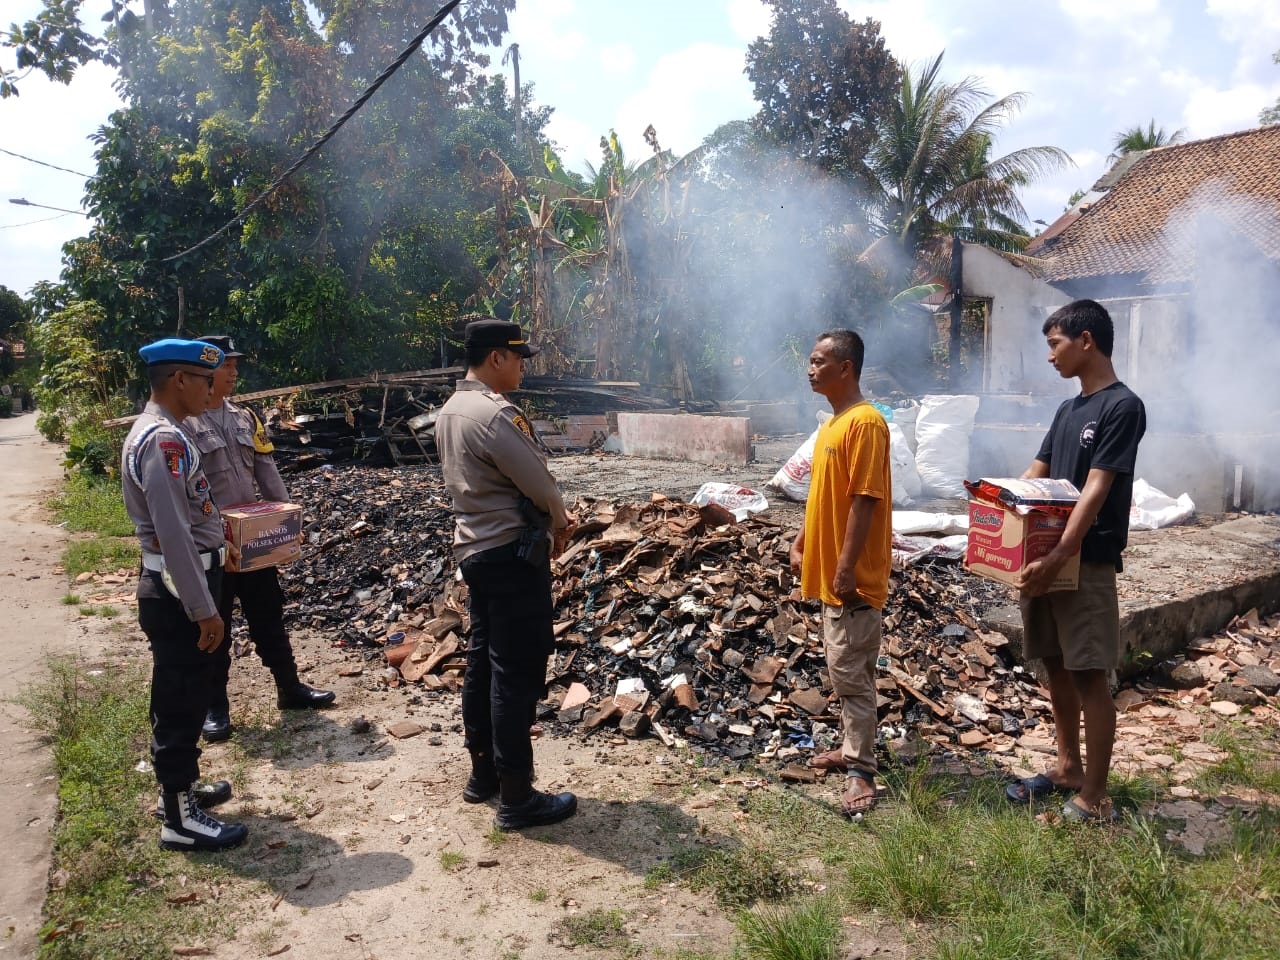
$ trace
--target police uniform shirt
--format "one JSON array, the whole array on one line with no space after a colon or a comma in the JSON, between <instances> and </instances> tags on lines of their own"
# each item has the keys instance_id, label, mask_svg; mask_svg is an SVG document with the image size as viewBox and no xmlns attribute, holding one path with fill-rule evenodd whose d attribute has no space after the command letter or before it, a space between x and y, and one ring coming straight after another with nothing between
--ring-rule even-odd
<instances>
[{"instance_id":1,"label":"police uniform shirt","mask_svg":"<svg viewBox=\"0 0 1280 960\"><path fill-rule=\"evenodd\" d=\"M161 556L189 620L196 621L214 616L218 610L207 586L206 573L200 552L220 549L225 541L222 520L211 497L209 481L201 467L198 448L184 433L175 419L154 402L148 402L128 433L122 452L122 483L124 503L144 553Z\"/></svg>"},{"instance_id":2,"label":"police uniform shirt","mask_svg":"<svg viewBox=\"0 0 1280 960\"><path fill-rule=\"evenodd\" d=\"M459 380L455 392L442 408L434 430L446 487L452 499L456 522L454 549L458 562L485 550L514 542L528 523L519 510L520 499L526 496L540 511L551 516L553 528L563 528L568 522L563 500L546 465L546 455L534 436L532 427L517 407L478 380Z\"/></svg>"},{"instance_id":3,"label":"police uniform shirt","mask_svg":"<svg viewBox=\"0 0 1280 960\"><path fill-rule=\"evenodd\" d=\"M188 430L194 437L202 457L204 470L210 482L214 501L223 508L255 502L261 497L267 501L288 502L289 496L272 456L273 449L262 423L251 410L225 400L221 404L186 422Z\"/></svg>"}]
</instances>

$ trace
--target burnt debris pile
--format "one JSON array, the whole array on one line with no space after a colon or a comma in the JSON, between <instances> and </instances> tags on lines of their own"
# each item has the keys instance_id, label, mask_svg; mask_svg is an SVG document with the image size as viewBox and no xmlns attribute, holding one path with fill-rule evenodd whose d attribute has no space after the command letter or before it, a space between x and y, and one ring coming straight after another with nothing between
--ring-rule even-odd
<instances>
[{"instance_id":1,"label":"burnt debris pile","mask_svg":"<svg viewBox=\"0 0 1280 960\"><path fill-rule=\"evenodd\" d=\"M793 531L765 516L738 522L716 504L701 508L657 495L648 503L579 502L579 527L567 552L554 563L557 644L540 721L595 734L660 737L665 743L690 742L735 759L772 756L798 779L812 774L792 761L835 741L839 703L832 693L822 653L820 612L799 597L787 560ZM466 593L450 556L452 521L438 468L364 469L331 466L292 479L296 499L306 505L307 545L300 560L285 571L289 618L297 625L325 630L347 650L348 670L376 688L457 690L465 667ZM885 638L877 676L881 730L900 754L918 748L1011 750L1023 731L1049 717L1047 698L1031 673L1015 663L1004 637L982 628L985 611L1010 599L1003 587L966 574L955 562L933 560L895 572L885 616Z\"/></svg>"},{"instance_id":2,"label":"burnt debris pile","mask_svg":"<svg viewBox=\"0 0 1280 960\"><path fill-rule=\"evenodd\" d=\"M408 465L435 462L434 424L440 407L453 391L455 380L465 372L460 366L298 386L240 396L235 399L253 404L261 413L283 472L308 470L327 463L358 461L366 465ZM618 411L666 408L668 400L648 395L640 383L558 380L528 376L513 397L534 418L551 449L577 450L598 448L609 431L608 414Z\"/></svg>"}]
</instances>

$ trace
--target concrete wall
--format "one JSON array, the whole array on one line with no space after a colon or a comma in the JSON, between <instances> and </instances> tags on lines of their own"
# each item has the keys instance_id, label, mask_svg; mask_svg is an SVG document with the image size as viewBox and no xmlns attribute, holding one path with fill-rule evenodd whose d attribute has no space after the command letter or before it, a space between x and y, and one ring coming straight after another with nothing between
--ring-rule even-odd
<instances>
[{"instance_id":1,"label":"concrete wall","mask_svg":"<svg viewBox=\"0 0 1280 960\"><path fill-rule=\"evenodd\" d=\"M632 456L688 460L705 463L746 465L752 458L753 450L750 437L750 419L743 417L721 417L680 414L673 415L659 414L618 413L618 434L623 454Z\"/></svg>"},{"instance_id":2,"label":"concrete wall","mask_svg":"<svg viewBox=\"0 0 1280 960\"><path fill-rule=\"evenodd\" d=\"M1047 361L1047 350L1041 330L1044 320L1052 311L1070 301L1070 297L982 246L965 243L963 253L963 290L966 297L990 299L991 305L984 386L988 393L1036 393L1067 397L1070 392Z\"/></svg>"}]
</instances>

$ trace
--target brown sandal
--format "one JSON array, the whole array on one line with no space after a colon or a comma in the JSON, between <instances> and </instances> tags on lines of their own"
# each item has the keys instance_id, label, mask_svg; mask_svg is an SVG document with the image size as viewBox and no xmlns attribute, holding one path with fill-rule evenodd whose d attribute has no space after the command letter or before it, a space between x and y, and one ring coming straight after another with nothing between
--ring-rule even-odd
<instances>
[{"instance_id":1,"label":"brown sandal","mask_svg":"<svg viewBox=\"0 0 1280 960\"><path fill-rule=\"evenodd\" d=\"M838 748L814 756L809 759L807 766L812 769L823 770L846 770L848 766L847 761L843 758L842 751Z\"/></svg>"},{"instance_id":2,"label":"brown sandal","mask_svg":"<svg viewBox=\"0 0 1280 960\"><path fill-rule=\"evenodd\" d=\"M841 794L841 808L843 813L850 818L857 818L873 809L876 804L878 797L874 782L856 775L851 775L848 781L858 780L867 786L869 791L852 798L848 789Z\"/></svg>"}]
</instances>

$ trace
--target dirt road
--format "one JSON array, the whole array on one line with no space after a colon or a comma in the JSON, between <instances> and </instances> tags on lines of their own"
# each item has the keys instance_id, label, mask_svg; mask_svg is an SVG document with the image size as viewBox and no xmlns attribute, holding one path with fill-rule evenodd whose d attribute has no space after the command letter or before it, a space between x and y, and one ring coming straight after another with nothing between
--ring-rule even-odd
<instances>
[{"instance_id":1,"label":"dirt road","mask_svg":"<svg viewBox=\"0 0 1280 960\"><path fill-rule=\"evenodd\" d=\"M33 413L0 420L0 618L0 771L0 849L4 850L6 867L0 874L0 957L33 957L48 871L50 835L55 809L55 787L48 751L43 743L23 726L21 709L11 699L38 674L47 655L71 650L75 644L74 629L59 599L66 591L63 575L52 571L61 558L65 533L50 524L42 504L61 476L61 451L38 436Z\"/></svg>"}]
</instances>

